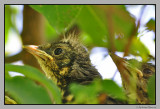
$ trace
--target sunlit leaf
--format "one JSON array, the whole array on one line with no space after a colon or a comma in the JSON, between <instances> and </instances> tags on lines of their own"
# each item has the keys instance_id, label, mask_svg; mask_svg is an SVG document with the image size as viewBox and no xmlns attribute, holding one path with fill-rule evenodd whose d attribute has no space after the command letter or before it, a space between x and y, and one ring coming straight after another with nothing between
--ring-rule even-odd
<instances>
[{"instance_id":1,"label":"sunlit leaf","mask_svg":"<svg viewBox=\"0 0 160 109\"><path fill-rule=\"evenodd\" d=\"M10 6L6 5L5 8L5 45L7 43L9 31L12 26L11 15L12 11Z\"/></svg>"},{"instance_id":2,"label":"sunlit leaf","mask_svg":"<svg viewBox=\"0 0 160 109\"><path fill-rule=\"evenodd\" d=\"M130 50L130 53L134 55L138 55L142 57L143 61L147 61L148 57L150 53L150 52L146 46L137 38L135 37L133 40Z\"/></svg>"},{"instance_id":3,"label":"sunlit leaf","mask_svg":"<svg viewBox=\"0 0 160 109\"><path fill-rule=\"evenodd\" d=\"M5 104L17 104L17 102L16 101L12 99L8 96L5 95Z\"/></svg>"},{"instance_id":4,"label":"sunlit leaf","mask_svg":"<svg viewBox=\"0 0 160 109\"><path fill-rule=\"evenodd\" d=\"M31 7L39 12L45 16L48 21L56 31L56 32L61 33L59 32L63 32L69 27L70 27L73 22L77 16L80 11L82 7L82 5L30 5Z\"/></svg>"},{"instance_id":5,"label":"sunlit leaf","mask_svg":"<svg viewBox=\"0 0 160 109\"><path fill-rule=\"evenodd\" d=\"M60 91L53 81L50 80L46 78L46 76L44 75L38 70L32 67L25 65L26 66L13 65L9 64L5 64L5 72L12 71L22 73L26 77L33 80L41 83L41 85L45 87L48 92L49 90L49 94L50 93L52 98L54 99L55 103L61 103L61 95Z\"/></svg>"}]
</instances>

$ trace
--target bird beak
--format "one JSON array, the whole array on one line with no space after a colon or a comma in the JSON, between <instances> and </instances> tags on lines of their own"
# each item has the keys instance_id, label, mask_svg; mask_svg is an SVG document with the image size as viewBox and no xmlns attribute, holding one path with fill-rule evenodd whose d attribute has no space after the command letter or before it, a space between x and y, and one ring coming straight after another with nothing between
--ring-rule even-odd
<instances>
[{"instance_id":1,"label":"bird beak","mask_svg":"<svg viewBox=\"0 0 160 109\"><path fill-rule=\"evenodd\" d=\"M53 60L53 57L46 53L45 51L38 49L38 46L32 45L27 45L23 46L24 50L25 48L26 50L37 58L41 58L46 60L47 59Z\"/></svg>"}]
</instances>

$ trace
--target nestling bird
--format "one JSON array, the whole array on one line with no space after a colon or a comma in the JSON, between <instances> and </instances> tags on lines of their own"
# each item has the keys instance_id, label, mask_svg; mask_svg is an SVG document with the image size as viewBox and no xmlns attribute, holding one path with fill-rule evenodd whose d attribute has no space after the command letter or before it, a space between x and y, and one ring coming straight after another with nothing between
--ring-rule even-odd
<instances>
[{"instance_id":1,"label":"nestling bird","mask_svg":"<svg viewBox=\"0 0 160 109\"><path fill-rule=\"evenodd\" d=\"M81 84L88 84L94 80L95 78L100 79L101 79L101 77L100 73L96 70L94 66L93 67L89 58L89 54L87 50L78 40L75 36L74 34L70 34L70 35L61 40L54 42L38 46L28 45L30 46L25 46L26 49L32 54L33 54L38 61L43 70L48 78L52 79L59 87L64 93L63 95L65 96L68 90L68 88L69 84L75 82Z\"/></svg>"},{"instance_id":2,"label":"nestling bird","mask_svg":"<svg viewBox=\"0 0 160 109\"><path fill-rule=\"evenodd\" d=\"M128 102L131 103L135 103L135 102L139 104L149 104L150 102L148 95L147 87L149 79L149 78L155 74L155 66L150 63L146 63L137 61L138 60L132 59L128 60L120 57L114 54L111 54L111 56L115 64L116 64L121 76L122 80L123 87L125 90L126 94L128 97Z\"/></svg>"},{"instance_id":3,"label":"nestling bird","mask_svg":"<svg viewBox=\"0 0 160 109\"><path fill-rule=\"evenodd\" d=\"M78 83L84 85L91 83L94 79L102 79L101 75L100 74L91 63L87 49L80 43L78 39L74 34L71 34L66 37L63 38L65 39L60 40L50 43L38 46L33 45L25 46L26 49L32 54L33 54L38 61L43 70L48 78L54 81L61 90L63 94L63 103L65 103L72 100L72 98L67 98L69 94L68 86L72 83ZM147 104L149 103L149 99L147 95L147 84L149 77L153 75L155 72L155 67L148 64L142 64L135 67L131 65L129 61L119 57L114 54L110 54L113 60L116 64L118 69L120 72L122 79L123 86L130 101L128 102L129 101L122 102L115 99L114 98L104 94L105 96L103 97L105 102L103 103L108 104L121 104L132 103L132 99L141 104ZM136 64L139 63L138 61Z\"/></svg>"}]
</instances>

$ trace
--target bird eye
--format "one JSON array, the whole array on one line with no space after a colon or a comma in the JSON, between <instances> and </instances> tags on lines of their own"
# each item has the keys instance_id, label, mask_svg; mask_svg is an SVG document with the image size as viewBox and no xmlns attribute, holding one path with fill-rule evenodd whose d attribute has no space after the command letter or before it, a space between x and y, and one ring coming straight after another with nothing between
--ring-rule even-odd
<instances>
[{"instance_id":1,"label":"bird eye","mask_svg":"<svg viewBox=\"0 0 160 109\"><path fill-rule=\"evenodd\" d=\"M54 52L55 55L58 55L62 53L62 49L60 48L56 48Z\"/></svg>"}]
</instances>

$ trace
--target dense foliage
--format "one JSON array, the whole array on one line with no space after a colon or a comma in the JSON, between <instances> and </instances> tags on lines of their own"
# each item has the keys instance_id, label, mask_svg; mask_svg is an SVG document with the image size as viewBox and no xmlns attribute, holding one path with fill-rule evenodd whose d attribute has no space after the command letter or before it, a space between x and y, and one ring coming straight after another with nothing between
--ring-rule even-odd
<instances>
[{"instance_id":1,"label":"dense foliage","mask_svg":"<svg viewBox=\"0 0 160 109\"><path fill-rule=\"evenodd\" d=\"M147 62L150 61L149 54L150 56L150 52L148 49L140 40L138 36L139 32L138 31L140 23L135 24L136 20L127 10L125 5L30 5L31 8L42 14L45 18L45 38L49 41L54 38L58 38L57 36L64 33L71 28L76 25L79 29L81 31L80 38L85 44L91 48L95 47L95 46L108 48L107 49L112 52L118 51L120 52L124 52L124 56L131 54L135 56L140 56L143 62ZM50 104L52 103L61 104L61 93L57 86L56 86L54 82L48 79L38 70L34 68L27 65L21 66L9 64L5 64L5 90L6 94L16 101L19 104ZM101 81L94 81L91 85L87 86L88 87L76 84L71 84L70 89L71 93L75 96L75 100L69 103L78 104L95 104L100 103L101 98L102 100L104 99L96 96L99 94L104 94L109 95L119 100L123 101L127 100L125 93L122 87L118 86L114 81L110 80L105 80ZM9 38L9 33L11 29L15 31L20 35L14 20L17 12L11 6L7 5L5 7L5 46ZM155 77L152 77L149 82L148 88L149 90L149 96L153 104L155 103ZM148 31L155 31L155 22L152 18L146 25ZM9 71L18 72L24 75L22 76L15 76L13 77L9 75ZM9 53L6 52L6 57Z\"/></svg>"}]
</instances>

